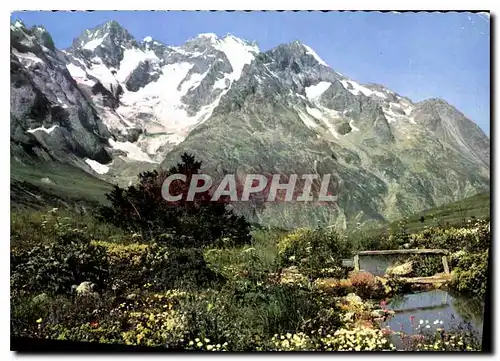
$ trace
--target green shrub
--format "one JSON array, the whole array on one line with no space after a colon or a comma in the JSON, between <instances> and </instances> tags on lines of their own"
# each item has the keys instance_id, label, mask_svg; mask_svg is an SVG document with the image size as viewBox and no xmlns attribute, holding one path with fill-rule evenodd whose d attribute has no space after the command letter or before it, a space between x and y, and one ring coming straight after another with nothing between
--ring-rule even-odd
<instances>
[{"instance_id":1,"label":"green shrub","mask_svg":"<svg viewBox=\"0 0 500 361\"><path fill-rule=\"evenodd\" d=\"M221 281L221 276L210 269L204 259L202 250L194 248L188 249L174 249L158 245L153 245L142 255L140 264L143 266L141 277L142 282L151 284L151 289L159 291L175 288L195 288L212 286Z\"/></svg>"},{"instance_id":2,"label":"green shrub","mask_svg":"<svg viewBox=\"0 0 500 361\"><path fill-rule=\"evenodd\" d=\"M125 188L116 187L106 195L110 205L101 207L98 212L98 219L129 231L140 233L147 238L158 238L158 242L162 241L169 246L192 248L213 245L223 239L227 239L234 245L243 245L251 242L250 225L244 217L235 215L223 202L212 202L210 192L197 193L192 201L186 200L192 176L200 173L201 163L192 156L185 153L181 158L182 162L167 171L144 172L139 175L139 183ZM186 176L186 182L176 181L172 182L169 190L171 194L182 195L181 200L173 202L167 202L162 195L163 182L170 174L182 174Z\"/></svg>"},{"instance_id":3,"label":"green shrub","mask_svg":"<svg viewBox=\"0 0 500 361\"><path fill-rule=\"evenodd\" d=\"M109 263L109 284L111 289L117 294L121 294L135 287L144 285L142 272L143 268L142 262L142 258L147 252L150 246L150 245L138 243L120 244L112 242L96 241L92 241L93 246L94 245L103 247L106 251Z\"/></svg>"},{"instance_id":4,"label":"green shrub","mask_svg":"<svg viewBox=\"0 0 500 361\"><path fill-rule=\"evenodd\" d=\"M70 293L72 285L78 285L86 280L96 284L101 289L107 285L109 269L106 251L103 247L94 245L80 232L68 232L58 238L57 242L49 245L35 247L30 250L22 250L18 252L11 252L11 286L16 291L54 293L52 294Z\"/></svg>"},{"instance_id":5,"label":"green shrub","mask_svg":"<svg viewBox=\"0 0 500 361\"><path fill-rule=\"evenodd\" d=\"M233 351L249 351L259 349L267 349L272 336L277 333L287 333L304 327L318 317L320 309L320 303L315 300L308 291L291 286L283 285L277 285L269 287L257 286L245 290L232 287L226 288L222 291L209 295L206 299L193 298L182 308L187 321L190 339L209 339L212 343L221 344L228 343L228 348Z\"/></svg>"},{"instance_id":6,"label":"green shrub","mask_svg":"<svg viewBox=\"0 0 500 361\"><path fill-rule=\"evenodd\" d=\"M320 229L311 230L311 229L302 228L290 234L278 242L278 252L282 265L287 266L294 265L299 267L301 273L305 274L314 278L323 276L340 278L345 275L345 271L342 267L341 260L351 256L351 248L347 238L330 229L326 230Z\"/></svg>"},{"instance_id":7,"label":"green shrub","mask_svg":"<svg viewBox=\"0 0 500 361\"><path fill-rule=\"evenodd\" d=\"M413 262L413 271L411 276L416 277L427 277L435 275L435 274L444 272L444 268L442 262L442 256L430 255L425 255L420 254L412 256L408 260Z\"/></svg>"},{"instance_id":8,"label":"green shrub","mask_svg":"<svg viewBox=\"0 0 500 361\"><path fill-rule=\"evenodd\" d=\"M489 259L488 255L489 251L478 253L464 254L453 263L454 267L454 275L450 287L460 293L464 293L484 299L487 289L488 263Z\"/></svg>"},{"instance_id":9,"label":"green shrub","mask_svg":"<svg viewBox=\"0 0 500 361\"><path fill-rule=\"evenodd\" d=\"M452 227L446 228L434 227L426 229L420 233L412 234L409 241L411 248L437 248L446 249L452 252L449 257L449 265L454 275L449 287L458 292L468 294L472 296L484 297L486 293L486 287L489 257L488 256L491 243L491 237L487 221L483 220L477 220L474 222L468 222L466 227ZM427 264L428 273L438 268L438 261L434 261L434 266Z\"/></svg>"}]
</instances>

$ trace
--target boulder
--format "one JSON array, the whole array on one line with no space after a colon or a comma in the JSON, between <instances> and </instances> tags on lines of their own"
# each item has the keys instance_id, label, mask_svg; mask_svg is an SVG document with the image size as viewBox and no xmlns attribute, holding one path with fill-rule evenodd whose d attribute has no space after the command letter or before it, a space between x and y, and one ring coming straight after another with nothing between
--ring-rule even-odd
<instances>
[{"instance_id":1,"label":"boulder","mask_svg":"<svg viewBox=\"0 0 500 361\"><path fill-rule=\"evenodd\" d=\"M413 262L410 261L398 266L393 267L388 269L386 273L389 275L402 276L409 275L413 270Z\"/></svg>"}]
</instances>

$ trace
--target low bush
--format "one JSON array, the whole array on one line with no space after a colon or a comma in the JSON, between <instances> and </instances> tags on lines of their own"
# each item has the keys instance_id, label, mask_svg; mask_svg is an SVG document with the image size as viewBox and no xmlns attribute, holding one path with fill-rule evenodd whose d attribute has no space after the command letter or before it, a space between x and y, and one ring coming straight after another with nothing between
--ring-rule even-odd
<instances>
[{"instance_id":1,"label":"low bush","mask_svg":"<svg viewBox=\"0 0 500 361\"><path fill-rule=\"evenodd\" d=\"M105 248L91 243L81 232L75 231L60 235L55 243L48 245L35 247L29 250L22 250L15 252L11 252L11 287L17 292L39 293L43 292L51 294L70 294L72 286L87 281L94 283L101 289L107 286L109 278L109 265Z\"/></svg>"},{"instance_id":2,"label":"low bush","mask_svg":"<svg viewBox=\"0 0 500 361\"><path fill-rule=\"evenodd\" d=\"M454 275L450 287L460 293L466 293L473 296L476 296L481 299L484 299L487 289L488 266L489 256L488 258L489 250L479 253L464 254L459 257L453 262L454 270Z\"/></svg>"},{"instance_id":3,"label":"low bush","mask_svg":"<svg viewBox=\"0 0 500 361\"><path fill-rule=\"evenodd\" d=\"M380 293L384 294L383 289L383 285L377 281L376 277L372 274L368 272L361 272L351 272L349 275L349 280L356 294L363 298L372 298L376 297Z\"/></svg>"},{"instance_id":4,"label":"low bush","mask_svg":"<svg viewBox=\"0 0 500 361\"><path fill-rule=\"evenodd\" d=\"M351 248L347 238L330 229L326 230L320 229L311 230L311 229L302 228L281 239L278 244L278 255L283 266L297 266L302 273L313 278L324 277L329 277L340 278L345 276L345 270L342 266L341 259L351 256Z\"/></svg>"},{"instance_id":5,"label":"low bush","mask_svg":"<svg viewBox=\"0 0 500 361\"><path fill-rule=\"evenodd\" d=\"M189 249L173 249L159 245L152 245L141 257L140 266L142 264L141 281L150 284L152 290L158 291L162 291L175 288L196 288L213 286L222 280L221 276L209 268L204 259L203 251L195 248Z\"/></svg>"}]
</instances>

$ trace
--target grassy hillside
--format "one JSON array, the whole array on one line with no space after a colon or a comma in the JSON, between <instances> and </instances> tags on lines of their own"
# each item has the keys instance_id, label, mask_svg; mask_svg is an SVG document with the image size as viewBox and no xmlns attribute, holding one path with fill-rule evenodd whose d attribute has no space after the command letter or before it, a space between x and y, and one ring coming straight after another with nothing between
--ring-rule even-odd
<instances>
[{"instance_id":1,"label":"grassy hillside","mask_svg":"<svg viewBox=\"0 0 500 361\"><path fill-rule=\"evenodd\" d=\"M61 202L94 204L106 201L105 194L111 189L112 185L85 172L77 167L50 162L30 165L22 165L17 162L11 162L11 202L13 206L21 205L34 207L55 206ZM473 217L484 219L490 217L490 192L485 192L462 200L423 211L415 214L407 219L407 229L414 233L427 226L452 225L457 225ZM395 227L399 222L390 223L389 227ZM424 223L419 219L424 216ZM46 182L48 177L50 183Z\"/></svg>"},{"instance_id":2,"label":"grassy hillside","mask_svg":"<svg viewBox=\"0 0 500 361\"><path fill-rule=\"evenodd\" d=\"M112 185L87 173L80 169L74 166L55 163L38 163L27 165L23 165L16 162L11 162L11 206L32 206L36 207L49 206L53 206L62 202L77 203L86 203L91 204L104 202L106 200L105 195L112 187Z\"/></svg>"},{"instance_id":3,"label":"grassy hillside","mask_svg":"<svg viewBox=\"0 0 500 361\"><path fill-rule=\"evenodd\" d=\"M474 217L480 219L489 219L490 215L490 192L484 192L468 198L458 201L430 209L416 214L408 218L407 229L412 232L415 232L427 226L452 225L457 225L465 222ZM399 222L395 222L390 225L394 226ZM419 220L423 215L424 221Z\"/></svg>"}]
</instances>

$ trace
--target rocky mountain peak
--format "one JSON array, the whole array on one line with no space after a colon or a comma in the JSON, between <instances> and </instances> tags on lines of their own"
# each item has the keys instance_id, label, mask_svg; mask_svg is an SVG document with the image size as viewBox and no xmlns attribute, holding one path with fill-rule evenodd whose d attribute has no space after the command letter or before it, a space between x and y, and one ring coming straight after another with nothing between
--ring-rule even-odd
<instances>
[{"instance_id":1,"label":"rocky mountain peak","mask_svg":"<svg viewBox=\"0 0 500 361\"><path fill-rule=\"evenodd\" d=\"M278 63L280 69L290 68L296 72L300 72L300 67L311 68L317 66L328 66L310 47L297 40L290 43L280 45L268 51L267 54Z\"/></svg>"},{"instance_id":2,"label":"rocky mountain peak","mask_svg":"<svg viewBox=\"0 0 500 361\"><path fill-rule=\"evenodd\" d=\"M90 58L93 56L100 58L106 66L114 67L118 66L123 57L123 50L130 49L139 47L132 35L117 22L113 20L97 26L91 29L87 29L81 33L81 35L73 41L71 52L76 53L81 53Z\"/></svg>"}]
</instances>

